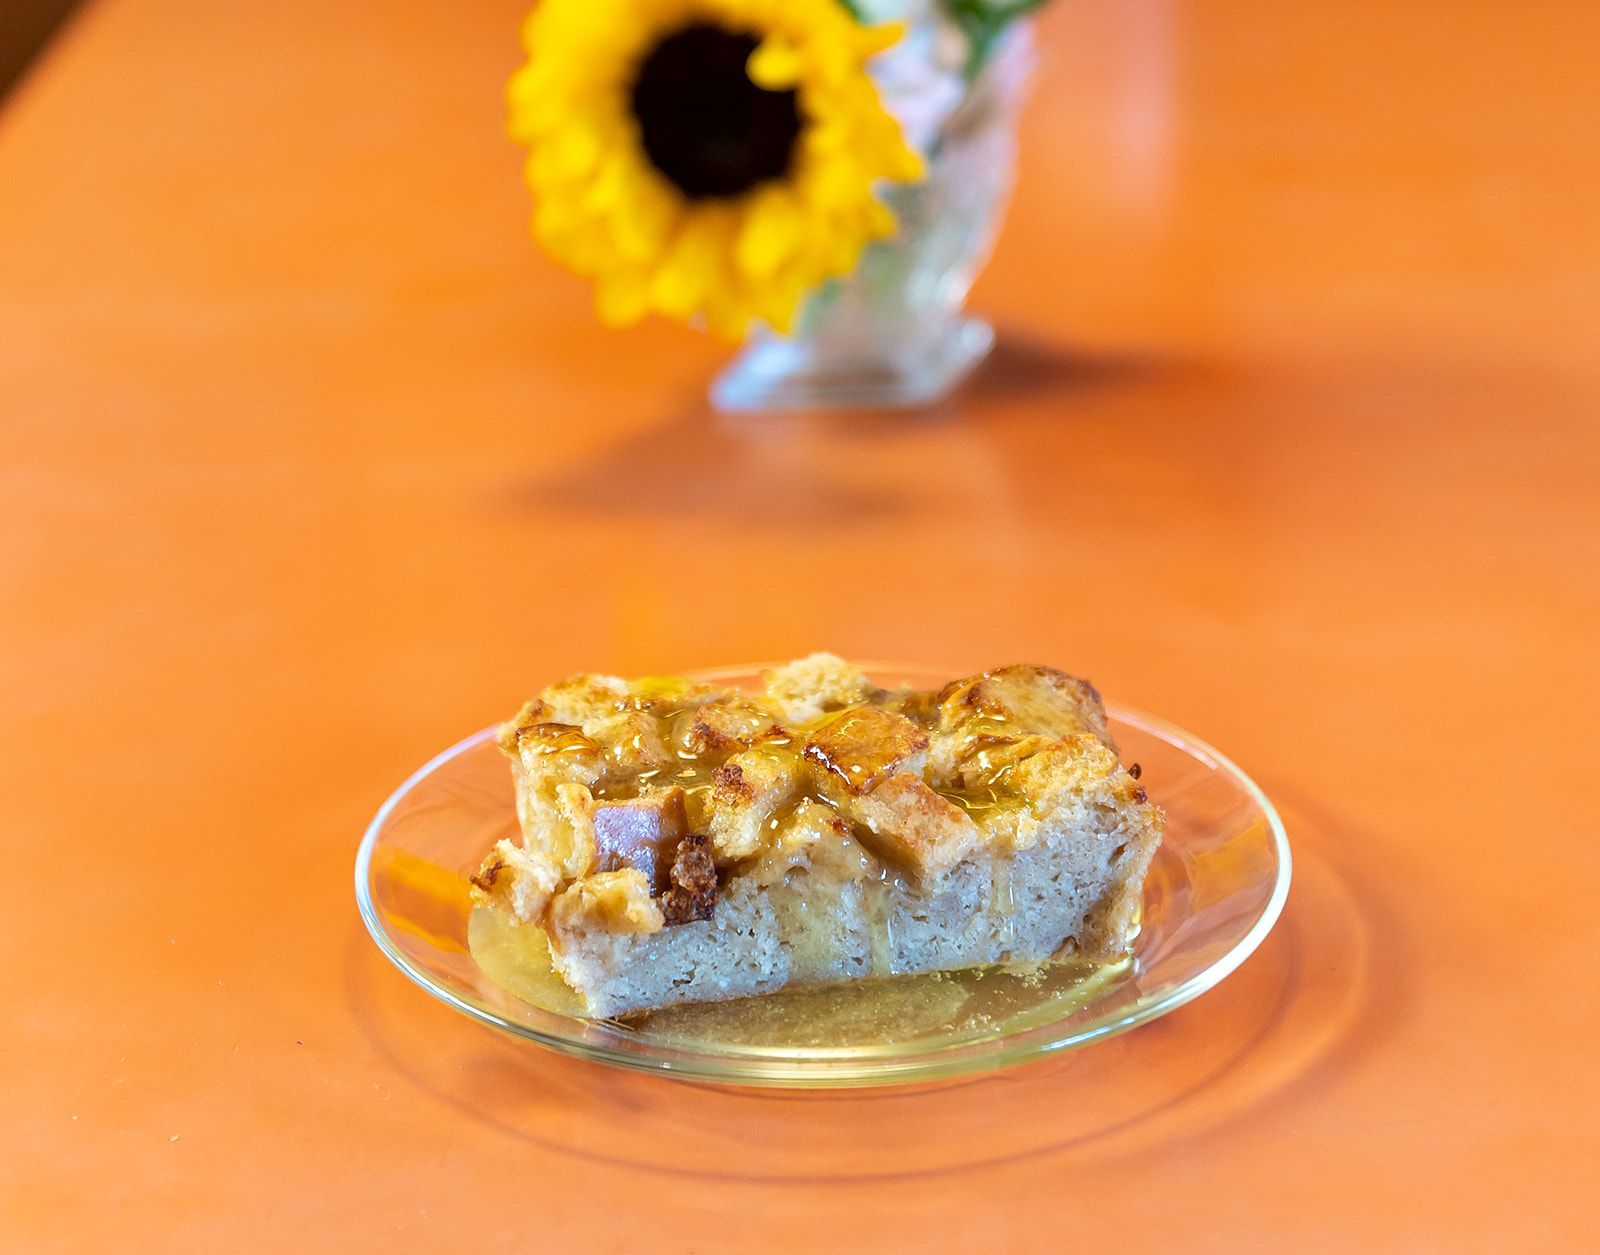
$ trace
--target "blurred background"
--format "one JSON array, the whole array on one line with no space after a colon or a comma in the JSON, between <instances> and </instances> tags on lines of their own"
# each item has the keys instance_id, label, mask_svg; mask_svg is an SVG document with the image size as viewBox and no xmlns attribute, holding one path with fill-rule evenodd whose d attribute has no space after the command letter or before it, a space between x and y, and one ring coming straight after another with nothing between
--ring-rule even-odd
<instances>
[{"instance_id":1,"label":"blurred background","mask_svg":"<svg viewBox=\"0 0 1600 1255\"><path fill-rule=\"evenodd\" d=\"M0 20L0 99L76 6L76 0L11 0Z\"/></svg>"}]
</instances>

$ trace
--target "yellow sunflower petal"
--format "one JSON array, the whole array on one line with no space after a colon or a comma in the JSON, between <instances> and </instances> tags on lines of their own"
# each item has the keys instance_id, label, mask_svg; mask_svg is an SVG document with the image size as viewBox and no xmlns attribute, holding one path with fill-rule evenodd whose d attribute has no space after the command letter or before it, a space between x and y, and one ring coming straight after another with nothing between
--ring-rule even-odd
<instances>
[{"instance_id":1,"label":"yellow sunflower petal","mask_svg":"<svg viewBox=\"0 0 1600 1255\"><path fill-rule=\"evenodd\" d=\"M835 0L540 0L522 29L529 60L507 83L508 131L529 150L524 176L536 199L533 232L556 259L595 280L597 307L608 324L631 323L650 308L680 319L700 319L716 334L737 338L755 319L786 329L807 292L855 265L865 244L894 230L894 219L874 191L881 181L920 178L923 165L880 100L865 63L903 34L897 26L864 28ZM795 93L802 123L785 175L716 196L674 184L672 171L654 166L643 146L631 88L643 60L665 39L691 24L709 25L758 41L743 70L758 87Z\"/></svg>"},{"instance_id":2,"label":"yellow sunflower petal","mask_svg":"<svg viewBox=\"0 0 1600 1255\"><path fill-rule=\"evenodd\" d=\"M726 227L723 216L711 207L702 207L689 215L667 253L657 266L650 287L650 304L668 317L686 318L705 305L718 290L725 287L724 262Z\"/></svg>"},{"instance_id":3,"label":"yellow sunflower petal","mask_svg":"<svg viewBox=\"0 0 1600 1255\"><path fill-rule=\"evenodd\" d=\"M753 197L744 217L735 248L735 260L740 270L749 277L759 279L769 278L796 249L805 229L805 223L799 207L791 195L780 186L775 185L764 189Z\"/></svg>"},{"instance_id":4,"label":"yellow sunflower petal","mask_svg":"<svg viewBox=\"0 0 1600 1255\"><path fill-rule=\"evenodd\" d=\"M884 238L893 234L897 226L897 221L893 212L882 201L872 200L865 205L863 214L868 232L872 238Z\"/></svg>"},{"instance_id":5,"label":"yellow sunflower petal","mask_svg":"<svg viewBox=\"0 0 1600 1255\"><path fill-rule=\"evenodd\" d=\"M865 27L861 29L858 47L862 55L870 57L886 50L902 40L906 33L906 23L897 21L883 24L873 27Z\"/></svg>"},{"instance_id":6,"label":"yellow sunflower petal","mask_svg":"<svg viewBox=\"0 0 1600 1255\"><path fill-rule=\"evenodd\" d=\"M624 163L621 196L609 218L611 234L620 255L631 263L648 266L658 260L672 238L683 215L681 202L656 184L655 180L641 174L633 161Z\"/></svg>"},{"instance_id":7,"label":"yellow sunflower petal","mask_svg":"<svg viewBox=\"0 0 1600 1255\"><path fill-rule=\"evenodd\" d=\"M751 55L747 64L747 73L752 82L764 89L771 91L792 89L800 82L804 67L801 56L793 44L773 36L762 42Z\"/></svg>"}]
</instances>

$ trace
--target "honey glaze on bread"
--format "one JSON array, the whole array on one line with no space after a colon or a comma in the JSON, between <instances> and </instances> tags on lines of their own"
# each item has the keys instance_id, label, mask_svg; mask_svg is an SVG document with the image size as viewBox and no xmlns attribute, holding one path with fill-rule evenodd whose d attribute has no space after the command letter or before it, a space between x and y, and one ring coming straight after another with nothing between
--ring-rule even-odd
<instances>
[{"instance_id":1,"label":"honey glaze on bread","mask_svg":"<svg viewBox=\"0 0 1600 1255\"><path fill-rule=\"evenodd\" d=\"M685 1002L718 1000L808 984L1044 958L1063 949L1106 960L1125 952L1163 820L1132 773L1120 765L1095 688L1054 668L1020 665L958 679L937 691L880 689L840 658L820 653L765 673L759 693L672 677L577 676L547 689L500 729L499 746L512 763L522 842L501 841L471 882L478 904L548 934L552 963L590 1015L614 1015Z\"/></svg>"}]
</instances>

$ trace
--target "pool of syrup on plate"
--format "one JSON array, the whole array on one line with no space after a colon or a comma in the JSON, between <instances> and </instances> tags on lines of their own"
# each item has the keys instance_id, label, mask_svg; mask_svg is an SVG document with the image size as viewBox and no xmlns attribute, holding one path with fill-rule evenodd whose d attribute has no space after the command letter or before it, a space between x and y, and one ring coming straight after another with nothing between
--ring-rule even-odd
<instances>
[{"instance_id":1,"label":"pool of syrup on plate","mask_svg":"<svg viewBox=\"0 0 1600 1255\"><path fill-rule=\"evenodd\" d=\"M1040 962L943 972L870 978L844 984L790 989L725 1002L689 1004L640 1014L614 1023L626 1031L678 1046L711 1050L753 1048L799 1053L869 1047L926 1046L1001 1036L1061 1018L1098 997L1131 970L1131 956L1102 964L1067 955ZM531 1005L566 1016L582 1015L580 1000L553 969L546 935L537 925L519 924L497 910L481 907L473 910L468 929L469 949L482 970L496 985Z\"/></svg>"}]
</instances>

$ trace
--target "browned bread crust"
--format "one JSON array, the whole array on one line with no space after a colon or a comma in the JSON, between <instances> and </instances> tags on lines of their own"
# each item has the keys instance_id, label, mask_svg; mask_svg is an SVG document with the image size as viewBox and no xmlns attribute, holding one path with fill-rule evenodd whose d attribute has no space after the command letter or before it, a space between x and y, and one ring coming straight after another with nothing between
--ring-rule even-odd
<instances>
[{"instance_id":1,"label":"browned bread crust","mask_svg":"<svg viewBox=\"0 0 1600 1255\"><path fill-rule=\"evenodd\" d=\"M1016 869L1040 885L1026 951L1068 944L1109 955L1124 948L1136 915L1140 885L1160 834L1161 816L1117 757L1099 695L1091 685L1050 666L1012 665L956 680L937 692L879 689L841 658L815 655L766 673L761 691L753 693L671 677L577 676L548 688L501 729L498 743L512 763L524 843L500 842L472 881L477 901L548 932L558 968L595 1009L648 1005L663 993L628 979L649 966L638 947L659 933L683 950L700 931L753 911L739 926L774 934L778 967L789 946L789 979L832 979L805 969L782 923L760 923L797 894L821 904L851 902L879 915L903 908L921 920L933 905L1003 914L1002 882ZM768 976L697 991L675 981L670 1000L756 992ZM1015 925L995 923L993 943L958 953L1005 958ZM938 942L922 945L904 962L939 965ZM978 879L988 884L988 904L968 902ZM1072 883L1051 890L1070 863Z\"/></svg>"}]
</instances>

